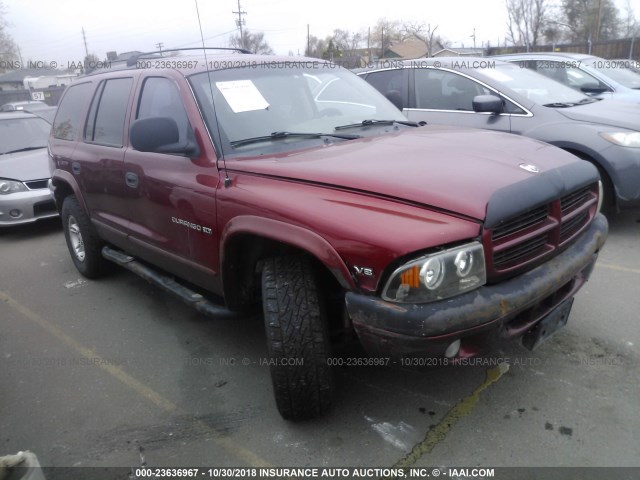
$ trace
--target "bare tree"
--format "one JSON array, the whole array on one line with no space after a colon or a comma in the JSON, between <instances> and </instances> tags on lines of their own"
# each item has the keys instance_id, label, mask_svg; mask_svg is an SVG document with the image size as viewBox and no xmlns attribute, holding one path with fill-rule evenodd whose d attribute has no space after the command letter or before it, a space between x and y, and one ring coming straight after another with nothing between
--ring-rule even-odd
<instances>
[{"instance_id":1,"label":"bare tree","mask_svg":"<svg viewBox=\"0 0 640 480\"><path fill-rule=\"evenodd\" d=\"M537 45L543 37L545 33L545 28L548 22L548 0L506 0L507 14L508 12L507 34L509 41L515 45L521 45L529 47ZM553 34L551 30L547 33Z\"/></svg>"},{"instance_id":2,"label":"bare tree","mask_svg":"<svg viewBox=\"0 0 640 480\"><path fill-rule=\"evenodd\" d=\"M443 40L438 36L435 33L438 28L438 24L432 28L431 24L427 24L414 22L403 23L400 32L401 38L402 40L415 39L423 42L427 49L426 57L431 57L436 49L437 45L443 46Z\"/></svg>"},{"instance_id":3,"label":"bare tree","mask_svg":"<svg viewBox=\"0 0 640 480\"><path fill-rule=\"evenodd\" d=\"M624 19L622 27L622 33L624 37L637 37L640 33L640 23L636 16L635 10L631 4L630 0L626 0L625 7L625 12L623 16Z\"/></svg>"},{"instance_id":4,"label":"bare tree","mask_svg":"<svg viewBox=\"0 0 640 480\"><path fill-rule=\"evenodd\" d=\"M263 32L259 32L253 33L246 29L245 28L242 32L232 36L230 40L230 46L234 48L242 48L257 54L263 54L267 55L275 53L274 52L265 39Z\"/></svg>"},{"instance_id":5,"label":"bare tree","mask_svg":"<svg viewBox=\"0 0 640 480\"><path fill-rule=\"evenodd\" d=\"M354 55L355 51L360 47L363 39L363 35L359 33L352 33L347 30L335 29L331 38L337 49L341 51L345 55L350 56Z\"/></svg>"},{"instance_id":6,"label":"bare tree","mask_svg":"<svg viewBox=\"0 0 640 480\"><path fill-rule=\"evenodd\" d=\"M6 31L7 23L5 19L5 9L3 4L0 0L0 72L4 72L6 70L12 68L7 68L11 63L19 60L18 51L17 46L10 35Z\"/></svg>"},{"instance_id":7,"label":"bare tree","mask_svg":"<svg viewBox=\"0 0 640 480\"><path fill-rule=\"evenodd\" d=\"M378 48L378 55L381 57L388 48L395 42L400 41L401 37L400 32L400 26L398 21L390 21L385 18L381 18L371 30L371 48Z\"/></svg>"},{"instance_id":8,"label":"bare tree","mask_svg":"<svg viewBox=\"0 0 640 480\"><path fill-rule=\"evenodd\" d=\"M309 38L307 47L305 50L305 55L309 57L319 58L323 58L323 54L327 48L328 41L311 35Z\"/></svg>"}]
</instances>

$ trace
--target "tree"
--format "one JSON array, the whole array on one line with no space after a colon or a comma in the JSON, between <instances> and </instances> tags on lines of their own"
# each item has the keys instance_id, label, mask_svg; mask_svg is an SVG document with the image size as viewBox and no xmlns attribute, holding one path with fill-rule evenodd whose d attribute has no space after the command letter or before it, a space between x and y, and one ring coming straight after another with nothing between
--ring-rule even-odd
<instances>
[{"instance_id":1,"label":"tree","mask_svg":"<svg viewBox=\"0 0 640 480\"><path fill-rule=\"evenodd\" d=\"M631 4L630 0L627 0L625 6L624 21L622 25L623 32L622 33L624 37L637 37L640 33L640 23L636 17L634 8Z\"/></svg>"},{"instance_id":2,"label":"tree","mask_svg":"<svg viewBox=\"0 0 640 480\"><path fill-rule=\"evenodd\" d=\"M323 54L327 47L327 41L314 36L310 35L308 40L308 44L305 50L305 56L317 58L322 58Z\"/></svg>"},{"instance_id":3,"label":"tree","mask_svg":"<svg viewBox=\"0 0 640 480\"><path fill-rule=\"evenodd\" d=\"M353 56L363 40L363 35L359 33L352 33L347 30L335 29L331 38L336 49L340 51L344 55L349 56Z\"/></svg>"},{"instance_id":4,"label":"tree","mask_svg":"<svg viewBox=\"0 0 640 480\"><path fill-rule=\"evenodd\" d=\"M400 31L401 40L414 39L421 41L424 43L427 49L427 58L432 56L437 45L443 46L444 41L440 37L435 35L436 30L438 29L438 25L432 28L431 24L427 24L415 22L410 22L402 24Z\"/></svg>"},{"instance_id":5,"label":"tree","mask_svg":"<svg viewBox=\"0 0 640 480\"><path fill-rule=\"evenodd\" d=\"M547 0L506 0L506 4L508 16L508 28L507 37L512 44L530 47L537 45L544 35L546 26L548 22ZM553 34L552 30L548 30L549 35Z\"/></svg>"},{"instance_id":6,"label":"tree","mask_svg":"<svg viewBox=\"0 0 640 480\"><path fill-rule=\"evenodd\" d=\"M11 63L19 60L18 51L17 46L10 35L6 31L7 23L5 19L5 9L3 4L0 0L0 72L3 72L8 69L13 69L6 67L11 65Z\"/></svg>"},{"instance_id":7,"label":"tree","mask_svg":"<svg viewBox=\"0 0 640 480\"><path fill-rule=\"evenodd\" d=\"M230 40L230 46L233 48L242 48L257 54L269 55L274 53L273 50L265 40L263 32L252 33L248 30L244 29L241 34L233 35Z\"/></svg>"},{"instance_id":8,"label":"tree","mask_svg":"<svg viewBox=\"0 0 640 480\"><path fill-rule=\"evenodd\" d=\"M562 0L561 7L561 22L559 22L565 29L567 41L575 42L596 41L613 39L617 37L620 23L616 6L612 0Z\"/></svg>"},{"instance_id":9,"label":"tree","mask_svg":"<svg viewBox=\"0 0 640 480\"><path fill-rule=\"evenodd\" d=\"M371 48L378 48L378 56L382 57L384 53L393 43L401 40L399 21L390 21L385 18L381 18L371 30Z\"/></svg>"}]
</instances>

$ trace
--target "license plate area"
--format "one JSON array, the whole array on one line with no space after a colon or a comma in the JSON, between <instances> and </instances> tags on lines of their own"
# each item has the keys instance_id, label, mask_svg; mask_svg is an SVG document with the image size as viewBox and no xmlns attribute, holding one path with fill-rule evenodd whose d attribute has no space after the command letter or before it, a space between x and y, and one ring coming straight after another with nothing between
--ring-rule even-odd
<instances>
[{"instance_id":1,"label":"license plate area","mask_svg":"<svg viewBox=\"0 0 640 480\"><path fill-rule=\"evenodd\" d=\"M573 304L574 298L572 297L559 305L522 337L522 343L528 350L533 350L563 327L566 325Z\"/></svg>"}]
</instances>

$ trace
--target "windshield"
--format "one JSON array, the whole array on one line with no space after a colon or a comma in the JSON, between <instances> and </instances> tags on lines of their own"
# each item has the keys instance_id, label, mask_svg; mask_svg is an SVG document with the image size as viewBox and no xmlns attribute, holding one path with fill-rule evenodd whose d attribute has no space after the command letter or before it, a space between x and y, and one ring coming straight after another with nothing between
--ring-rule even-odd
<instances>
[{"instance_id":1,"label":"windshield","mask_svg":"<svg viewBox=\"0 0 640 480\"><path fill-rule=\"evenodd\" d=\"M495 68L482 70L482 74L496 81L532 101L536 103L544 105L553 104L571 104L586 103L593 99L575 90L527 68L522 68L518 65L514 64L496 64Z\"/></svg>"},{"instance_id":2,"label":"windshield","mask_svg":"<svg viewBox=\"0 0 640 480\"><path fill-rule=\"evenodd\" d=\"M0 154L29 149L42 148L46 147L51 124L40 118L10 118L4 119L0 118Z\"/></svg>"},{"instance_id":3,"label":"windshield","mask_svg":"<svg viewBox=\"0 0 640 480\"><path fill-rule=\"evenodd\" d=\"M640 89L640 75L625 67L624 62L618 62L602 60L594 61L590 67L628 88L636 89Z\"/></svg>"},{"instance_id":4,"label":"windshield","mask_svg":"<svg viewBox=\"0 0 640 480\"><path fill-rule=\"evenodd\" d=\"M223 152L227 155L237 155L243 153L256 154L255 150L269 150L287 148L295 148L295 144L302 141L322 142L329 137L317 138L302 135L290 136L277 135L259 142L245 142L260 137L270 137L276 132L327 134L336 134L336 127L371 120L389 120L406 121L405 117L386 99L363 80L348 71L333 65L323 69L323 63L318 63L317 68L271 68L271 64L249 68L238 68L200 73L192 76L190 80L210 131L217 135L215 117L218 122ZM380 130L369 125L358 135L366 135Z\"/></svg>"}]
</instances>

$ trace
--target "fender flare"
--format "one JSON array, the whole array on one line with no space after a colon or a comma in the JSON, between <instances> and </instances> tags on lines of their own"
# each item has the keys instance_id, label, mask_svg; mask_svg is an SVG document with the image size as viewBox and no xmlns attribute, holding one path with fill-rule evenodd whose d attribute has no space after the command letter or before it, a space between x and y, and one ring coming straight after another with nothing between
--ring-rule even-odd
<instances>
[{"instance_id":1,"label":"fender flare","mask_svg":"<svg viewBox=\"0 0 640 480\"><path fill-rule=\"evenodd\" d=\"M64 170L57 169L52 173L51 180L54 189L57 188L56 182L62 182L67 184L72 190L85 212L88 211L83 195L81 194L81 190L72 174ZM62 206L60 204L60 209ZM55 198L55 192L54 195Z\"/></svg>"},{"instance_id":2,"label":"fender flare","mask_svg":"<svg viewBox=\"0 0 640 480\"><path fill-rule=\"evenodd\" d=\"M316 233L304 228L277 220L249 215L235 217L227 223L221 235L220 242L220 252L221 266L224 265L224 253L229 242L233 241L233 237L240 234L249 234L273 240L293 246L314 256L326 266L342 287L348 290L352 290L356 288L355 282L346 265L335 249L322 237Z\"/></svg>"}]
</instances>

